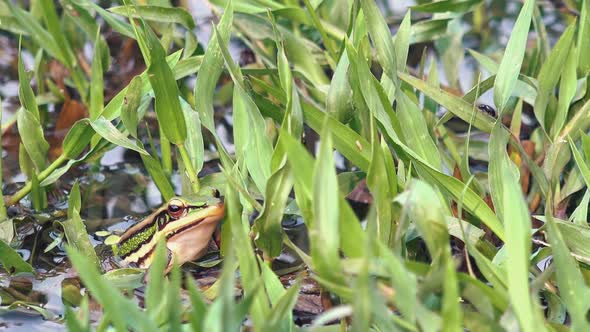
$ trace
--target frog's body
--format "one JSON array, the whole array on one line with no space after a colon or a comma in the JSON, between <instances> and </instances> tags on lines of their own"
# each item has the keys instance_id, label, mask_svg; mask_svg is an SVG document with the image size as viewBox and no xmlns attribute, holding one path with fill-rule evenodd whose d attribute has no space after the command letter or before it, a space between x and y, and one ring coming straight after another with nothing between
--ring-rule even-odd
<instances>
[{"instance_id":1,"label":"frog's body","mask_svg":"<svg viewBox=\"0 0 590 332\"><path fill-rule=\"evenodd\" d=\"M224 204L219 198L194 196L192 197L176 197L171 199L164 205L140 222L127 230L121 237L117 245L116 252L127 263L135 263L141 268L147 268L151 265L156 245L161 238L165 239L168 252L168 271L174 261L179 265L198 258L204 255L217 225L224 215Z\"/></svg>"}]
</instances>

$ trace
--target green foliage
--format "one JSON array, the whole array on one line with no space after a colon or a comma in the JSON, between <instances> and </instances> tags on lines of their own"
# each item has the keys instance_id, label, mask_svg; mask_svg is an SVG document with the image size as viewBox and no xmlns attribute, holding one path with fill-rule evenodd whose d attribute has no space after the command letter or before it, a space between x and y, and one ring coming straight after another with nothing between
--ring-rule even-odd
<instances>
[{"instance_id":1,"label":"green foliage","mask_svg":"<svg viewBox=\"0 0 590 332\"><path fill-rule=\"evenodd\" d=\"M80 185L76 181L69 194L67 220L59 223L64 233L46 248L53 249L65 238L68 256L87 291L78 308L66 308L66 327L77 332L91 330L89 300L94 299L102 306L98 329L232 331L249 324L254 330L317 331L348 329L352 331L563 330L588 330L590 260L588 214L590 195L590 124L589 61L590 1L565 1L565 10L554 13L561 27L547 26L539 2L529 0L500 16L515 22L505 45L498 43L492 24L501 9L489 1L467 0L421 1L401 15L389 15L375 0L325 1L211 0L214 13L220 17L206 46L194 37L195 20L187 10L170 6L168 1L127 2L105 10L93 0L31 1L30 8L7 0L0 4L0 29L22 36L23 51L35 55L34 75L27 72L19 49L17 66L19 107L14 119L20 138L19 164L28 182L4 201L11 206L28 195L35 210L46 207L48 189L74 166L97 159L116 145L137 152L165 201L178 194L202 192L210 185L223 192L226 215L222 228L223 267L220 278L204 293L190 275L183 279L178 265L168 271L166 243L159 243L147 279L143 308L122 293L141 286L144 272L137 269L119 269L102 274L101 265L82 219ZM298 255L320 288L339 302L317 317L310 327L296 328L293 311L303 287L298 280L286 288L271 267L287 246ZM49 160L47 132L53 125L45 104L66 99L44 69L54 59L66 69L67 98L78 99L89 113L68 129L58 158ZM106 30L137 42L147 69L112 97L108 93L110 58ZM0 255L2 267L11 274L36 272L13 248L14 223L0 203ZM282 230L286 214L302 218L309 233L310 251L295 246ZM231 106L230 148L217 128L217 106ZM257 60L245 67L236 62L231 43L237 37ZM488 74L472 83L458 71L464 57L474 59L478 70ZM358 216L349 202L366 188L370 193L367 215ZM478 99L492 88L498 117L479 108ZM213 157L222 165L222 171L199 179L198 174ZM94 45L92 62L82 63L83 44ZM415 52L423 42L433 42L436 53ZM183 192L175 192L171 176L180 174ZM143 241L141 234L124 248L127 252ZM319 144L311 154L301 138ZM0 315L20 305L18 301L0 308ZM478 39L478 49L465 51L473 37ZM30 308L49 318L51 313L39 306ZM84 31L74 36L68 25ZM235 286L244 291L236 302ZM156 131L149 124L150 118L158 122ZM547 269L540 263L550 258Z\"/></svg>"}]
</instances>

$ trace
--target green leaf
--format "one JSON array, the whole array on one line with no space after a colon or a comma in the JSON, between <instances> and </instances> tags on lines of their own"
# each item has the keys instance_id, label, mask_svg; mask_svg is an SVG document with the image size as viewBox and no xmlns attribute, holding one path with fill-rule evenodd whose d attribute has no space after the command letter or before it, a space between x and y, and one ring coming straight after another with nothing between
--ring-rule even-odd
<instances>
[{"instance_id":1,"label":"green leaf","mask_svg":"<svg viewBox=\"0 0 590 332\"><path fill-rule=\"evenodd\" d=\"M167 139L172 143L177 145L185 143L187 135L186 125L179 100L179 90L173 73L166 60L166 52L149 26L144 24L143 29L146 34L150 49L150 64L148 68L148 79L154 91L155 97L155 109L159 125Z\"/></svg>"},{"instance_id":2,"label":"green leaf","mask_svg":"<svg viewBox=\"0 0 590 332\"><path fill-rule=\"evenodd\" d=\"M374 0L360 0L364 15L368 18L366 21L369 33L372 39L379 62L383 68L386 75L397 85L397 68L396 49L393 43L389 29Z\"/></svg>"},{"instance_id":3,"label":"green leaf","mask_svg":"<svg viewBox=\"0 0 590 332\"><path fill-rule=\"evenodd\" d=\"M0 240L0 261L4 270L10 274L23 273L35 273L31 265L25 261L23 259L17 252L2 240Z\"/></svg>"},{"instance_id":4,"label":"green leaf","mask_svg":"<svg viewBox=\"0 0 590 332\"><path fill-rule=\"evenodd\" d=\"M334 166L332 146L332 139L328 132L328 127L325 126L321 136L320 148L313 172L313 210L314 220L313 224L310 228L310 233L311 253L314 265L322 277L335 282L341 282L342 280L339 252L340 244L339 201L338 183Z\"/></svg>"},{"instance_id":5,"label":"green leaf","mask_svg":"<svg viewBox=\"0 0 590 332\"><path fill-rule=\"evenodd\" d=\"M129 132L131 136L137 138L137 128L139 119L137 113L140 103L142 95L142 81L141 76L135 76L131 81L128 86L125 95L123 105L121 111L121 120L126 128Z\"/></svg>"},{"instance_id":6,"label":"green leaf","mask_svg":"<svg viewBox=\"0 0 590 332\"><path fill-rule=\"evenodd\" d=\"M550 100L554 95L555 88L563 70L566 66L564 65L572 46L576 24L572 23L565 31L555 45L548 58L543 64L538 77L539 85L537 97L534 106L534 113L542 128L547 131L553 126L552 121L554 117L547 113L547 109Z\"/></svg>"},{"instance_id":7,"label":"green leaf","mask_svg":"<svg viewBox=\"0 0 590 332\"><path fill-rule=\"evenodd\" d=\"M244 159L246 163L248 171L260 192L265 192L267 181L271 174L270 163L272 152L272 145L266 133L266 124L256 104L248 94L244 83L244 79L240 70L233 61L226 46L227 42L223 40L219 32L215 30L220 49L226 62L227 67L235 84L233 98L234 120L234 135L236 143L236 153L237 159Z\"/></svg>"},{"instance_id":8,"label":"green leaf","mask_svg":"<svg viewBox=\"0 0 590 332\"><path fill-rule=\"evenodd\" d=\"M38 106L36 102L35 95L32 89L30 80L31 80L30 74L25 72L24 65L22 59L22 55L20 51L20 40L19 43L19 54L18 63L19 85L19 99L22 107L33 114L37 121L40 122L39 111Z\"/></svg>"},{"instance_id":9,"label":"green leaf","mask_svg":"<svg viewBox=\"0 0 590 332\"><path fill-rule=\"evenodd\" d=\"M491 132L492 129L495 122L494 118L482 112L477 111L473 109L473 105L460 98L453 95L437 87L432 86L424 81L407 74L399 73L400 78L435 101L441 106L445 108L464 121L471 124L478 129L485 132Z\"/></svg>"},{"instance_id":10,"label":"green leaf","mask_svg":"<svg viewBox=\"0 0 590 332\"><path fill-rule=\"evenodd\" d=\"M87 121L94 130L103 138L108 141L112 143L135 151L141 154L147 155L148 153L142 148L138 146L117 129L113 124L102 116L101 116L94 121L91 121L87 119L83 119L82 121Z\"/></svg>"},{"instance_id":11,"label":"green leaf","mask_svg":"<svg viewBox=\"0 0 590 332\"><path fill-rule=\"evenodd\" d=\"M415 11L431 13L441 13L448 12L459 13L463 13L471 11L478 5L483 1L480 0L445 0L441 1L426 3L410 7Z\"/></svg>"},{"instance_id":12,"label":"green leaf","mask_svg":"<svg viewBox=\"0 0 590 332\"><path fill-rule=\"evenodd\" d=\"M99 29L99 25L96 20L84 6L75 0L64 0L68 3L62 5L62 9L65 15L70 19L74 21L76 25L84 31L88 39L96 37L97 32ZM108 68L110 64L110 54L108 46L104 37L99 34L99 41L101 52L101 61L103 68Z\"/></svg>"},{"instance_id":13,"label":"green leaf","mask_svg":"<svg viewBox=\"0 0 590 332\"><path fill-rule=\"evenodd\" d=\"M392 213L392 205L393 195L389 185L391 176L395 177L395 173L388 173L386 169L385 160L385 153L376 139L372 144L372 155L371 164L367 176L367 184L373 196L376 213L375 220L377 224L375 228L377 237L382 243L387 244L390 248L393 244L393 240L395 232L395 222ZM372 134L376 138L376 133Z\"/></svg>"},{"instance_id":14,"label":"green leaf","mask_svg":"<svg viewBox=\"0 0 590 332\"><path fill-rule=\"evenodd\" d=\"M556 275L561 297L567 306L570 315L572 320L572 330L582 331L590 329L590 323L586 317L588 310L590 310L590 303L585 300L590 294L590 290L586 284L585 280L576 261L571 255L563 235L553 220L549 213L549 217L546 224L553 255L553 260L556 266Z\"/></svg>"},{"instance_id":15,"label":"green leaf","mask_svg":"<svg viewBox=\"0 0 590 332\"><path fill-rule=\"evenodd\" d=\"M504 220L504 208L503 204L504 200L504 183L506 180L503 175L506 169L513 173L515 178L519 178L519 174L518 170L509 157L507 153L507 146L509 138L509 133L503 129L499 120L497 122L492 131L488 147L488 152L490 157L488 173L488 179L491 197L497 214L500 218Z\"/></svg>"},{"instance_id":16,"label":"green leaf","mask_svg":"<svg viewBox=\"0 0 590 332\"><path fill-rule=\"evenodd\" d=\"M239 200L238 193L230 187L229 182L226 191L225 203L227 211L226 220L230 222L232 243L229 245L234 247L238 259L240 270L240 274L245 296L250 297L252 302L249 311L255 326L262 326L268 314L270 306L268 299L264 293L258 291L258 286L261 279L259 266L252 247L251 241L248 235L249 225L247 214L243 213ZM236 165L228 175L235 178L239 177ZM225 290L229 299L233 299L233 286L232 290L228 289ZM236 319L241 315L237 315L231 319ZM228 263L224 261L224 267Z\"/></svg>"},{"instance_id":17,"label":"green leaf","mask_svg":"<svg viewBox=\"0 0 590 332\"><path fill-rule=\"evenodd\" d=\"M590 0L582 0L581 4L579 26L578 31L577 42L578 56L577 63L577 67L580 72L582 76L586 76L590 71L590 58L586 56L585 51L590 50L590 40L584 37L590 34Z\"/></svg>"},{"instance_id":18,"label":"green leaf","mask_svg":"<svg viewBox=\"0 0 590 332\"><path fill-rule=\"evenodd\" d=\"M526 0L520 12L512 31L494 83L494 102L500 114L502 113L516 83L524 57L527 45L527 39L532 17L533 10L535 6L535 0Z\"/></svg>"},{"instance_id":19,"label":"green leaf","mask_svg":"<svg viewBox=\"0 0 590 332\"><path fill-rule=\"evenodd\" d=\"M284 210L293 185L293 181L291 171L289 165L284 165L269 177L265 195L265 200L262 212L255 222L255 225L252 230L259 233L255 240L257 247L264 251L265 259L273 258L280 255L282 248L283 237L282 222Z\"/></svg>"},{"instance_id":20,"label":"green leaf","mask_svg":"<svg viewBox=\"0 0 590 332\"><path fill-rule=\"evenodd\" d=\"M439 19L422 20L416 23L411 26L411 43L413 44L425 42L430 41L435 41L448 35L447 30L448 26L451 21L451 18L443 18Z\"/></svg>"},{"instance_id":21,"label":"green leaf","mask_svg":"<svg viewBox=\"0 0 590 332\"><path fill-rule=\"evenodd\" d=\"M578 54L576 47L569 52L569 54L565 60L564 67L560 80L558 101L557 108L551 129L551 137L555 139L561 131L566 121L569 112L570 104L575 96L577 88L576 65L576 58L574 57Z\"/></svg>"},{"instance_id":22,"label":"green leaf","mask_svg":"<svg viewBox=\"0 0 590 332\"><path fill-rule=\"evenodd\" d=\"M315 228L312 208L310 205L312 201L313 185L313 158L298 140L289 135L285 135L280 142L284 147L294 176L295 190L297 203L305 220L308 229ZM353 211L342 196L340 196L338 205L340 218L339 235L342 246L342 251L349 257L359 257L363 255L365 248L366 235L361 226Z\"/></svg>"},{"instance_id":23,"label":"green leaf","mask_svg":"<svg viewBox=\"0 0 590 332\"><path fill-rule=\"evenodd\" d=\"M211 133L215 133L213 101L213 95L218 81L224 67L224 59L219 46L219 42L215 34L213 34L207 47L197 78L194 90L196 109L199 113L202 123ZM222 40L228 40L233 19L233 12L232 1L228 1L228 3L217 27Z\"/></svg>"},{"instance_id":24,"label":"green leaf","mask_svg":"<svg viewBox=\"0 0 590 332\"><path fill-rule=\"evenodd\" d=\"M132 39L136 38L133 28L130 24L119 19L112 14L111 13L92 1L85 0L79 4L85 7L90 7L96 11L111 27L111 28L119 33L124 36ZM71 1L77 1L73 0Z\"/></svg>"},{"instance_id":25,"label":"green leaf","mask_svg":"<svg viewBox=\"0 0 590 332\"><path fill-rule=\"evenodd\" d=\"M326 100L326 110L329 114L343 123L348 123L354 114L354 111L352 101L352 91L347 76L349 65L348 54L343 53L338 63L330 84Z\"/></svg>"},{"instance_id":26,"label":"green leaf","mask_svg":"<svg viewBox=\"0 0 590 332\"><path fill-rule=\"evenodd\" d=\"M405 15L394 38L395 53L397 66L396 70L401 72L405 72L410 42L411 32L411 10L408 10Z\"/></svg>"},{"instance_id":27,"label":"green leaf","mask_svg":"<svg viewBox=\"0 0 590 332\"><path fill-rule=\"evenodd\" d=\"M95 133L88 119L81 119L76 122L70 129L66 135L62 144L63 151L63 155L69 159L73 159L79 156L87 146Z\"/></svg>"},{"instance_id":28,"label":"green leaf","mask_svg":"<svg viewBox=\"0 0 590 332\"><path fill-rule=\"evenodd\" d=\"M403 91L399 90L396 93L397 106L396 111L399 121L405 125L401 126L406 145L430 164L429 165L437 170L441 170L441 160L438 149L431 136L426 125L426 121L423 114L415 103L403 92Z\"/></svg>"},{"instance_id":29,"label":"green leaf","mask_svg":"<svg viewBox=\"0 0 590 332\"><path fill-rule=\"evenodd\" d=\"M194 332L203 332L203 323L205 315L207 311L207 306L200 292L197 288L195 281L191 275L187 275L186 280L186 285L189 295L191 306L191 310L189 314L189 320L192 328Z\"/></svg>"},{"instance_id":30,"label":"green leaf","mask_svg":"<svg viewBox=\"0 0 590 332\"><path fill-rule=\"evenodd\" d=\"M110 285L100 274L96 266L83 254L73 248L68 246L66 251L70 260L78 272L83 283L87 288L95 299L101 304L104 309L105 313L111 321L114 327L118 330L122 331L128 328L139 329L143 331L154 331L158 328L151 319L146 319L146 315L142 314L139 310L134 300L125 297L115 288Z\"/></svg>"},{"instance_id":31,"label":"green leaf","mask_svg":"<svg viewBox=\"0 0 590 332\"><path fill-rule=\"evenodd\" d=\"M103 68L101 55L102 53L100 39L100 31L98 28L96 35L91 72L90 95L89 115L91 120L95 120L102 112L104 105L104 91Z\"/></svg>"},{"instance_id":32,"label":"green leaf","mask_svg":"<svg viewBox=\"0 0 590 332\"><path fill-rule=\"evenodd\" d=\"M133 6L124 6L112 7L108 9L110 12L127 17L140 18L150 21L169 23L178 23L191 30L195 28L195 23L191 14L183 8L176 8L159 6L149 5L137 5Z\"/></svg>"},{"instance_id":33,"label":"green leaf","mask_svg":"<svg viewBox=\"0 0 590 332\"><path fill-rule=\"evenodd\" d=\"M68 201L68 218L65 222L61 223L69 245L75 248L85 256L87 260L95 266L100 268L100 261L96 254L96 253L87 233L86 228L80 216L79 211L81 207L81 201L79 185L78 181L76 181L71 189Z\"/></svg>"},{"instance_id":34,"label":"green leaf","mask_svg":"<svg viewBox=\"0 0 590 332\"><path fill-rule=\"evenodd\" d=\"M165 289L166 281L164 277L168 264L174 263L170 260L169 251L163 238L159 238L156 246L153 260L147 275L147 279L150 281L146 288L145 295L145 307L151 318L158 323L164 323L168 318L167 306L170 305L163 297L163 290Z\"/></svg>"},{"instance_id":35,"label":"green leaf","mask_svg":"<svg viewBox=\"0 0 590 332\"><path fill-rule=\"evenodd\" d=\"M45 24L49 32L52 36L54 38L57 49L61 53L62 61L67 67L72 68L76 62L75 59L74 54L68 41L66 38L58 17L55 7L54 2L50 1L44 1L40 3L41 5L42 11Z\"/></svg>"},{"instance_id":36,"label":"green leaf","mask_svg":"<svg viewBox=\"0 0 590 332\"><path fill-rule=\"evenodd\" d=\"M49 145L44 137L42 127L38 119L33 112L20 108L17 113L17 124L21 141L33 163L37 173L45 169L47 153L49 149Z\"/></svg>"},{"instance_id":37,"label":"green leaf","mask_svg":"<svg viewBox=\"0 0 590 332\"><path fill-rule=\"evenodd\" d=\"M384 266L387 272L387 276L398 293L393 300L395 304L399 307L400 311L409 322L413 323L417 320L416 307L418 304L418 289L417 280L415 274L407 270L407 269L401 257L394 253L381 242L377 242L378 244L379 252Z\"/></svg>"},{"instance_id":38,"label":"green leaf","mask_svg":"<svg viewBox=\"0 0 590 332\"><path fill-rule=\"evenodd\" d=\"M530 331L543 330L542 322L539 318L532 300L531 293L529 289L529 267L530 263L529 259L531 252L531 228L530 217L526 203L522 196L518 178L510 168L505 164L502 171L503 193L503 209L504 223L510 226L510 231L506 233L506 240L505 245L507 256L506 263L508 290L512 308L516 315L523 331Z\"/></svg>"},{"instance_id":39,"label":"green leaf","mask_svg":"<svg viewBox=\"0 0 590 332\"><path fill-rule=\"evenodd\" d=\"M276 330L287 331L292 330L290 325L293 325L292 312L298 298L301 285L298 282L288 288L286 292L283 289L283 294L273 306L267 319L266 328L270 330ZM288 328L284 328L286 324Z\"/></svg>"},{"instance_id":40,"label":"green leaf","mask_svg":"<svg viewBox=\"0 0 590 332\"><path fill-rule=\"evenodd\" d=\"M65 64L70 64L63 56L62 51L53 37L48 31L44 29L38 21L31 14L15 5L10 1L2 2L7 4L13 17L16 19L21 27L26 30L36 43L42 47L48 54Z\"/></svg>"},{"instance_id":41,"label":"green leaf","mask_svg":"<svg viewBox=\"0 0 590 332\"><path fill-rule=\"evenodd\" d=\"M150 155L141 154L142 161L152 180L153 180L165 201L167 201L172 198L176 195L168 177L162 167L160 162L157 158Z\"/></svg>"},{"instance_id":42,"label":"green leaf","mask_svg":"<svg viewBox=\"0 0 590 332\"><path fill-rule=\"evenodd\" d=\"M195 171L199 173L203 167L205 157L204 154L204 145L199 114L195 111L192 108L184 99L181 99L181 105L187 126L187 138L185 145L189 153L189 155Z\"/></svg>"}]
</instances>

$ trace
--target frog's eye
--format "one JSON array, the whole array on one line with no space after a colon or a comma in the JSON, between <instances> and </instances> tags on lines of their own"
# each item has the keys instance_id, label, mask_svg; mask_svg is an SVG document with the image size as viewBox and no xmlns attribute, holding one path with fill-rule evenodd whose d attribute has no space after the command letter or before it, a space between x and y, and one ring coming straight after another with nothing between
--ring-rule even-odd
<instances>
[{"instance_id":1,"label":"frog's eye","mask_svg":"<svg viewBox=\"0 0 590 332\"><path fill-rule=\"evenodd\" d=\"M184 213L186 208L184 202L178 199L173 199L169 202L167 210L169 214L172 218L177 219L181 217Z\"/></svg>"}]
</instances>

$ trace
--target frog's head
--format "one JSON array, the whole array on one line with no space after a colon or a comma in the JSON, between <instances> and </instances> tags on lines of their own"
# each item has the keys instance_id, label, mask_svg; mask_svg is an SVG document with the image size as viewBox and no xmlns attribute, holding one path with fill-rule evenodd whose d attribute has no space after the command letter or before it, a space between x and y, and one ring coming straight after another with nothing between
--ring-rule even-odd
<instances>
[{"instance_id":1,"label":"frog's head","mask_svg":"<svg viewBox=\"0 0 590 332\"><path fill-rule=\"evenodd\" d=\"M121 237L117 246L116 253L128 263L135 263L143 268L148 268L152 261L155 247L160 239L165 239L170 261L174 260L179 264L201 257L206 251L210 240L217 224L224 217L224 205L220 198L212 197L192 196L194 197L174 197L153 213L137 224L127 230Z\"/></svg>"}]
</instances>

